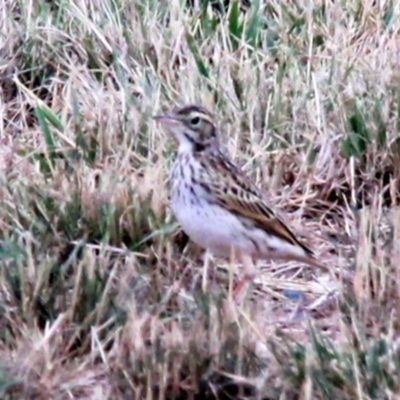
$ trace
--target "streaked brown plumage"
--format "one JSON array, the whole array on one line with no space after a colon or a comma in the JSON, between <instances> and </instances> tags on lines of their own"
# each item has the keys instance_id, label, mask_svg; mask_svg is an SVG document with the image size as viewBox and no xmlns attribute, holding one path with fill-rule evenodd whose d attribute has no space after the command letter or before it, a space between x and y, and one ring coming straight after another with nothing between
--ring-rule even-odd
<instances>
[{"instance_id":1,"label":"streaked brown plumage","mask_svg":"<svg viewBox=\"0 0 400 400\"><path fill-rule=\"evenodd\" d=\"M265 202L261 192L249 178L222 152L217 131L212 114L202 106L190 105L156 117L175 136L179 143L178 155L171 174L171 207L176 217L189 237L201 246L220 256L231 256L232 250L241 257L248 256L255 258L298 260L311 265L322 266L315 258L313 253L306 245L302 244Z\"/></svg>"}]
</instances>

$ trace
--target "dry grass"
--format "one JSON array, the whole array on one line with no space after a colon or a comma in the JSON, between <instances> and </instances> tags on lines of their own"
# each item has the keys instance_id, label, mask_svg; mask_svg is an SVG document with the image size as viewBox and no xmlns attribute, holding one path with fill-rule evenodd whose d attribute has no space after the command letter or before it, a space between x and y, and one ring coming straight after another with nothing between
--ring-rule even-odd
<instances>
[{"instance_id":1,"label":"dry grass","mask_svg":"<svg viewBox=\"0 0 400 400\"><path fill-rule=\"evenodd\" d=\"M400 173L399 8L396 2L258 1L225 4L215 2L90 0L86 1L6 0L0 9L0 317L0 396L5 399L222 399L247 397L257 399L395 399L400 397L399 301L400 213ZM228 266L225 260L212 260L208 276L204 276L204 258L188 244L169 213L165 185L175 146L151 118L156 112L189 102L201 103L216 112L226 147L234 159L262 186L269 201L330 267L331 274L292 264L260 264L260 274L246 307L230 310Z\"/></svg>"}]
</instances>

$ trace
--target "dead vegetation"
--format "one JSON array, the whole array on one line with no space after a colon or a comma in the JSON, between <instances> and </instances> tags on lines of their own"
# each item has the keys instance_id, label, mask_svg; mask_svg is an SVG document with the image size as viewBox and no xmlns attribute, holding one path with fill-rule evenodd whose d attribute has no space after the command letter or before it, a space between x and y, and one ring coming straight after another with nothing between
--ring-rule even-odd
<instances>
[{"instance_id":1,"label":"dead vegetation","mask_svg":"<svg viewBox=\"0 0 400 400\"><path fill-rule=\"evenodd\" d=\"M6 1L0 8L0 315L0 394L3 399L239 399L319 399L396 399L399 395L399 339L400 175L399 15L395 2L295 2L141 1ZM262 264L249 304L229 316L230 267L225 260L213 260L205 277L204 259L179 230L167 207L166 181L175 146L151 119L156 112L189 102L202 103L216 113L227 150L265 190L266 197L317 252L332 272L314 270L295 264Z\"/></svg>"}]
</instances>

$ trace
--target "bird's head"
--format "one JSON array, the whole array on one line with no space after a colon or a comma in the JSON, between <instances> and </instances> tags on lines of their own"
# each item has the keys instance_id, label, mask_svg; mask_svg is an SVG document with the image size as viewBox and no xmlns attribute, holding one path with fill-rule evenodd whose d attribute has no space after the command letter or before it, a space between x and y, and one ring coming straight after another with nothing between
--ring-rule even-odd
<instances>
[{"instance_id":1,"label":"bird's head","mask_svg":"<svg viewBox=\"0 0 400 400\"><path fill-rule=\"evenodd\" d=\"M188 105L160 115L155 116L155 119L167 127L168 131L176 138L179 143L179 151L202 151L210 147L218 145L218 135L213 116L208 110L200 106L192 105Z\"/></svg>"}]
</instances>

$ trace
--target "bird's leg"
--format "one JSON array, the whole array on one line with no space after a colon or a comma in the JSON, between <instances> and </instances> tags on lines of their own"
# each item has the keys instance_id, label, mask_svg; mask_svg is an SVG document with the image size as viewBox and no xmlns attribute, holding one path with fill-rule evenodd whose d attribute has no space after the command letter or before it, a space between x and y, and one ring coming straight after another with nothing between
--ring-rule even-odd
<instances>
[{"instance_id":1,"label":"bird's leg","mask_svg":"<svg viewBox=\"0 0 400 400\"><path fill-rule=\"evenodd\" d=\"M234 269L236 261L236 254L235 249L231 247L229 257L229 265L228 272L229 276L228 291L228 297L224 300L223 304L224 314L224 319L225 323L229 324L234 323L238 321L238 314L236 309L235 300L235 290L233 286L234 278Z\"/></svg>"},{"instance_id":2,"label":"bird's leg","mask_svg":"<svg viewBox=\"0 0 400 400\"><path fill-rule=\"evenodd\" d=\"M230 268L228 269L229 277L229 284L228 288L229 298L231 298L231 300L234 296L233 283L233 266L235 265L236 259L236 253L234 248L232 246L230 250L229 260Z\"/></svg>"},{"instance_id":3,"label":"bird's leg","mask_svg":"<svg viewBox=\"0 0 400 400\"><path fill-rule=\"evenodd\" d=\"M240 304L244 300L249 290L250 285L254 279L256 270L253 262L251 257L245 254L241 253L240 256L243 264L244 274L243 278L238 283L234 291L234 296Z\"/></svg>"},{"instance_id":4,"label":"bird's leg","mask_svg":"<svg viewBox=\"0 0 400 400\"><path fill-rule=\"evenodd\" d=\"M208 251L206 251L204 261L203 271L202 280L202 289L204 293L205 293L207 289L208 279L208 274L210 259L210 255Z\"/></svg>"}]
</instances>

